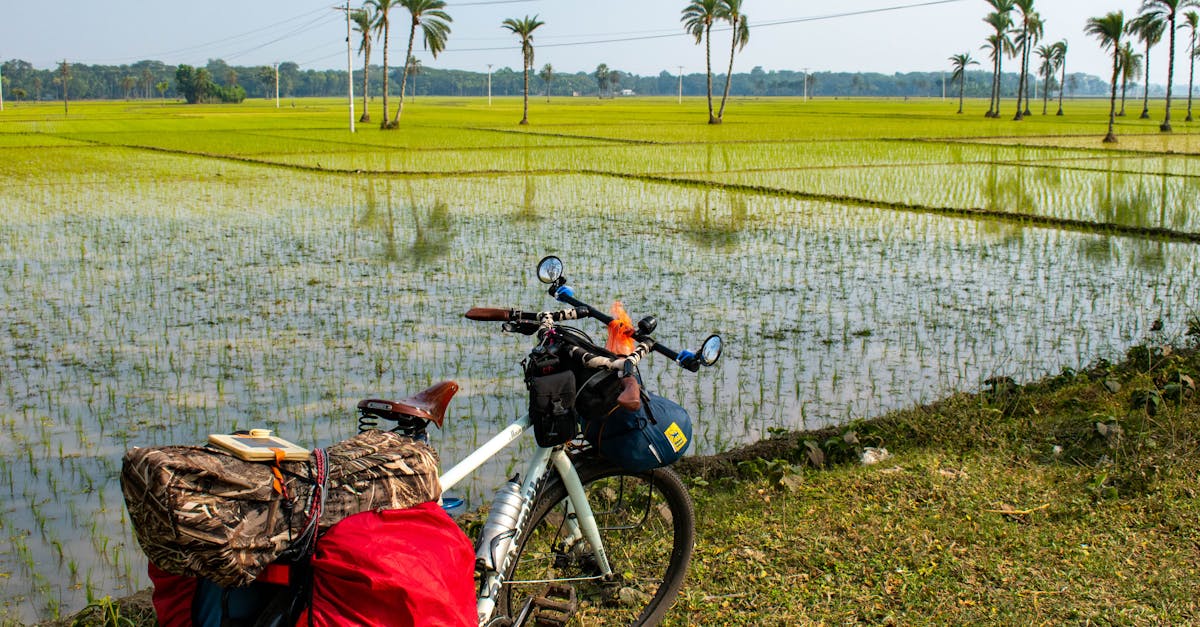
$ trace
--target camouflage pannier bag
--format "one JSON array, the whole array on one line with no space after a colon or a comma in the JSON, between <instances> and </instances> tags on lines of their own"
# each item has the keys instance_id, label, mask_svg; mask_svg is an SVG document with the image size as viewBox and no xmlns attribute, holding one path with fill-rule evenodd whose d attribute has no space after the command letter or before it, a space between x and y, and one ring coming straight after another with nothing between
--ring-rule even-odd
<instances>
[{"instance_id":1,"label":"camouflage pannier bag","mask_svg":"<svg viewBox=\"0 0 1200 627\"><path fill-rule=\"evenodd\" d=\"M394 433L371 430L322 450L315 450L307 461L281 462L277 467L283 482L277 490L274 462L247 462L221 449L204 446L173 446L131 449L124 457L121 478L122 489L138 543L152 563L168 573L205 578L228 588L251 583L266 566L289 551L303 553L318 532L351 515L368 510L406 508L440 498L437 453L428 445Z\"/></svg>"}]
</instances>

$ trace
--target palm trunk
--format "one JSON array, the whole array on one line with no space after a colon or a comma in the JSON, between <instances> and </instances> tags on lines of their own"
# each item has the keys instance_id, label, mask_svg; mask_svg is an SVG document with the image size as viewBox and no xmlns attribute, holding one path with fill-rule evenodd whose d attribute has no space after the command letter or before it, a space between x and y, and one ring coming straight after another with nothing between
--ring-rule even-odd
<instances>
[{"instance_id":1,"label":"palm trunk","mask_svg":"<svg viewBox=\"0 0 1200 627\"><path fill-rule=\"evenodd\" d=\"M1116 101L1116 94L1119 69L1119 50L1114 44L1114 52L1113 69L1111 85L1110 108L1110 114L1107 134L1103 140L1103 143L1116 143L1117 139L1114 132L1115 123Z\"/></svg>"},{"instance_id":2,"label":"palm trunk","mask_svg":"<svg viewBox=\"0 0 1200 627\"><path fill-rule=\"evenodd\" d=\"M1000 50L996 50L993 62L993 77L990 95L989 108L984 117L995 117L996 113L996 103L998 91L999 74L1000 70L999 58Z\"/></svg>"},{"instance_id":3,"label":"palm trunk","mask_svg":"<svg viewBox=\"0 0 1200 627\"><path fill-rule=\"evenodd\" d=\"M383 85L382 100L383 118L381 124L381 128L388 128L389 105L388 102L389 80L388 57L390 26L385 21L384 32L383 69Z\"/></svg>"},{"instance_id":4,"label":"palm trunk","mask_svg":"<svg viewBox=\"0 0 1200 627\"><path fill-rule=\"evenodd\" d=\"M1189 84L1188 94L1187 115L1185 121L1192 122L1193 120L1192 110L1193 98L1196 50L1196 36L1193 32L1189 57L1190 61Z\"/></svg>"},{"instance_id":5,"label":"palm trunk","mask_svg":"<svg viewBox=\"0 0 1200 627\"><path fill-rule=\"evenodd\" d=\"M1123 75L1121 83L1122 84L1121 91L1121 107L1120 112L1116 115L1119 117L1124 117L1126 114L1125 107L1126 103L1127 81L1127 77Z\"/></svg>"},{"instance_id":6,"label":"palm trunk","mask_svg":"<svg viewBox=\"0 0 1200 627\"><path fill-rule=\"evenodd\" d=\"M397 111L391 123L393 127L398 126L403 107L407 81L410 65L409 61L412 57L412 52L416 28L419 23L419 19L415 16L413 16L405 59L404 69L402 73L402 82Z\"/></svg>"},{"instance_id":7,"label":"palm trunk","mask_svg":"<svg viewBox=\"0 0 1200 627\"><path fill-rule=\"evenodd\" d=\"M1044 78L1043 101L1043 109L1042 116L1047 116L1048 112L1049 86L1049 82L1052 72L1048 71Z\"/></svg>"},{"instance_id":8,"label":"palm trunk","mask_svg":"<svg viewBox=\"0 0 1200 627\"><path fill-rule=\"evenodd\" d=\"M1023 100L1025 96L1026 73L1026 64L1028 44L1028 28L1022 30L1022 43L1020 63L1019 80L1017 99L1017 106L1015 115L1013 119L1017 121L1023 120Z\"/></svg>"},{"instance_id":9,"label":"palm trunk","mask_svg":"<svg viewBox=\"0 0 1200 627\"><path fill-rule=\"evenodd\" d=\"M963 73L960 79L960 88L959 107L957 113L962 115L963 111L963 107L965 90L965 77L966 79L965 67Z\"/></svg>"},{"instance_id":10,"label":"palm trunk","mask_svg":"<svg viewBox=\"0 0 1200 627\"><path fill-rule=\"evenodd\" d=\"M709 119L709 124L716 124L720 122L714 115L712 97L712 81L711 58L711 21L706 26L705 36L706 50L707 95L707 99Z\"/></svg>"},{"instance_id":11,"label":"palm trunk","mask_svg":"<svg viewBox=\"0 0 1200 627\"><path fill-rule=\"evenodd\" d=\"M365 123L370 121L370 116L368 106L368 98L369 80L368 76L369 68L370 48L368 44L363 47L364 57L363 86L363 112L359 121Z\"/></svg>"},{"instance_id":12,"label":"palm trunk","mask_svg":"<svg viewBox=\"0 0 1200 627\"><path fill-rule=\"evenodd\" d=\"M1175 15L1173 12L1169 21L1169 59L1167 88L1164 120L1160 127L1160 132L1172 132L1171 117L1171 106L1173 82L1173 76L1175 60L1175 48L1176 40Z\"/></svg>"},{"instance_id":13,"label":"palm trunk","mask_svg":"<svg viewBox=\"0 0 1200 627\"><path fill-rule=\"evenodd\" d=\"M1059 106L1056 115L1059 116L1064 116L1063 103L1063 98L1066 86L1066 80L1065 76L1066 72L1065 58L1065 54L1064 54L1061 72L1059 102Z\"/></svg>"},{"instance_id":14,"label":"palm trunk","mask_svg":"<svg viewBox=\"0 0 1200 627\"><path fill-rule=\"evenodd\" d=\"M998 55L996 63L997 71L997 80L995 97L996 101L994 117L998 118L1000 116L1001 106L1002 67L1002 50Z\"/></svg>"},{"instance_id":15,"label":"palm trunk","mask_svg":"<svg viewBox=\"0 0 1200 627\"><path fill-rule=\"evenodd\" d=\"M528 87L529 83L528 76L530 63L528 57L526 57L524 63L524 89L523 112L523 117L519 124L524 125L528 125L528 95L529 89Z\"/></svg>"},{"instance_id":16,"label":"palm trunk","mask_svg":"<svg viewBox=\"0 0 1200 627\"><path fill-rule=\"evenodd\" d=\"M1148 85L1150 78L1150 46L1148 43L1146 47L1144 75L1145 77L1143 111L1141 114L1139 119L1149 119L1150 117L1148 106Z\"/></svg>"},{"instance_id":17,"label":"palm trunk","mask_svg":"<svg viewBox=\"0 0 1200 627\"><path fill-rule=\"evenodd\" d=\"M717 115L718 122L723 121L723 114L728 96L730 91L733 65L737 41L737 24L736 21L732 24L732 30L733 34L732 38L730 59L723 94L719 111Z\"/></svg>"},{"instance_id":18,"label":"palm trunk","mask_svg":"<svg viewBox=\"0 0 1200 627\"><path fill-rule=\"evenodd\" d=\"M1029 70L1029 65L1031 58L1031 52L1032 40L1026 46L1024 66L1025 83L1025 97L1024 116L1031 115L1030 105L1029 86L1030 78L1033 78L1034 87L1036 88L1036 78L1031 77Z\"/></svg>"}]
</instances>

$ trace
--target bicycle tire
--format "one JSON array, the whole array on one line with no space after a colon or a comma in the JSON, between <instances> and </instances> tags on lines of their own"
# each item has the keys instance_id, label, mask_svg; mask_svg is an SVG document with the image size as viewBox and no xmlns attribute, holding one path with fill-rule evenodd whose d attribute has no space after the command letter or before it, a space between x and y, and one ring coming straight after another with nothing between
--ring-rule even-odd
<instances>
[{"instance_id":1,"label":"bicycle tire","mask_svg":"<svg viewBox=\"0 0 1200 627\"><path fill-rule=\"evenodd\" d=\"M600 458L592 457L576 461L576 467L599 525L606 552L615 577L614 581L584 580L568 581L579 604L576 623L611 625L657 625L674 603L685 579L694 547L695 519L693 503L679 476L667 467L634 474ZM501 615L513 617L524 609L531 598L544 594L549 582L598 576L599 572L586 539L567 547L562 544L567 494L559 476L553 475L539 491L522 535L517 538L518 549L509 568L497 603Z\"/></svg>"}]
</instances>

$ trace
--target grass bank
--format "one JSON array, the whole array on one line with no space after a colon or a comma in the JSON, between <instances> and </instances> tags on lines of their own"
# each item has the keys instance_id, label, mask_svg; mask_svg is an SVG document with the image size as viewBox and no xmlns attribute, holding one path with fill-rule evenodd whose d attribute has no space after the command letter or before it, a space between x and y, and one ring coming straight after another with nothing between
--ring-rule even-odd
<instances>
[{"instance_id":1,"label":"grass bank","mask_svg":"<svg viewBox=\"0 0 1200 627\"><path fill-rule=\"evenodd\" d=\"M1195 583L1200 566L1200 507L1195 480L1200 469L1200 407L1194 389L1200 369L1200 322L1193 321L1186 349L1148 344L1131 349L1122 364L1102 363L1023 385L1008 379L994 379L983 393L959 395L836 430L784 434L720 456L687 458L678 468L689 478L699 514L698 543L688 583L668 622L675 625L936 624L1189 624L1200 619ZM117 617L152 626L144 595L107 605L108 623L93 609L78 625L112 624ZM858 462L866 447L887 448L890 456L870 466Z\"/></svg>"}]
</instances>

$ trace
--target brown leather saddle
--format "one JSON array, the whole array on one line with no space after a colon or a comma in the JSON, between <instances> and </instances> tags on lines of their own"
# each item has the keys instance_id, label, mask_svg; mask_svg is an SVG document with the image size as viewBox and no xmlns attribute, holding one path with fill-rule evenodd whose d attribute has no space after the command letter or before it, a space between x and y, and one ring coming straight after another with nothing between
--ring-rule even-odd
<instances>
[{"instance_id":1,"label":"brown leather saddle","mask_svg":"<svg viewBox=\"0 0 1200 627\"><path fill-rule=\"evenodd\" d=\"M447 406L460 387L455 381L443 381L413 395L397 400L375 399L364 399L356 405L360 412L367 413L389 420L406 423L415 418L430 422L441 428L444 420Z\"/></svg>"}]
</instances>

